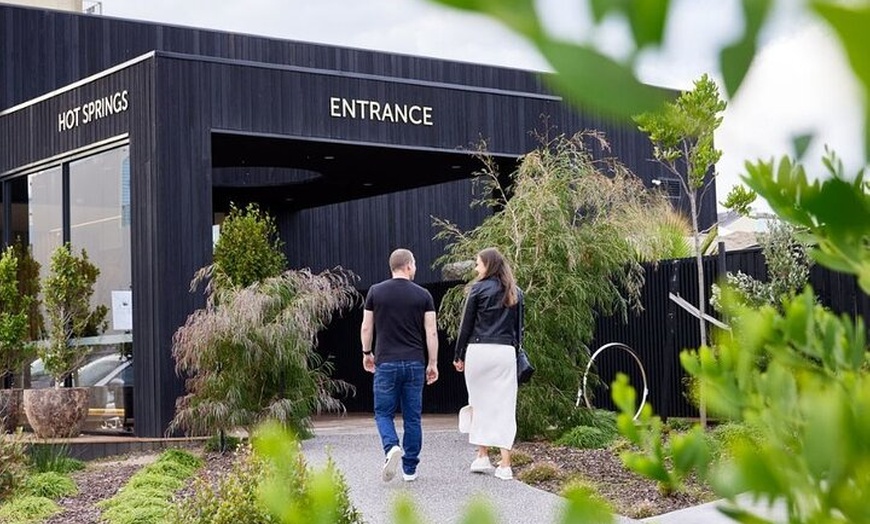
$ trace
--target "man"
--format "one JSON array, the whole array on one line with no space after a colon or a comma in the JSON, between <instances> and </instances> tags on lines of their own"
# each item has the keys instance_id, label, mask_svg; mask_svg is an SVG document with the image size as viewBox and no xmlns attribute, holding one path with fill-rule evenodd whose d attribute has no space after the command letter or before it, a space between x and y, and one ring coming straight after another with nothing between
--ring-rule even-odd
<instances>
[{"instance_id":1,"label":"man","mask_svg":"<svg viewBox=\"0 0 870 524\"><path fill-rule=\"evenodd\" d=\"M403 480L408 481L416 480L422 439L421 417L423 384L433 384L438 378L437 362L438 344L434 300L427 290L412 282L416 272L416 264L412 253L406 249L397 249L390 256L389 262L392 278L372 286L367 294L361 330L364 369L374 374L373 386L375 419L386 457L382 473L383 481L389 481L395 476L400 459L403 466ZM400 406L402 411L404 431L403 442L400 448L393 415ZM376 333L374 352L371 343Z\"/></svg>"}]
</instances>

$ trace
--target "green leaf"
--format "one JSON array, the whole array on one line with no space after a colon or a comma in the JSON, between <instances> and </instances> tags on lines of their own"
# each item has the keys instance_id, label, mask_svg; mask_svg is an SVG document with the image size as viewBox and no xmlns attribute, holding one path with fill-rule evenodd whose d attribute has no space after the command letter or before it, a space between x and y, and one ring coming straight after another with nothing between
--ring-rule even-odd
<instances>
[{"instance_id":1,"label":"green leaf","mask_svg":"<svg viewBox=\"0 0 870 524\"><path fill-rule=\"evenodd\" d=\"M733 97L742 83L756 53L758 35L770 10L772 0L742 0L742 4L744 19L744 33L741 39L731 45L724 48L720 53L720 64L726 89L729 96Z\"/></svg>"},{"instance_id":2,"label":"green leaf","mask_svg":"<svg viewBox=\"0 0 870 524\"><path fill-rule=\"evenodd\" d=\"M638 49L651 45L659 46L662 42L670 3L670 0L636 0L629 3L629 15L633 36Z\"/></svg>"},{"instance_id":3,"label":"green leaf","mask_svg":"<svg viewBox=\"0 0 870 524\"><path fill-rule=\"evenodd\" d=\"M465 511L463 516L462 523L465 524L497 524L496 518L494 516L490 506L485 499L474 499Z\"/></svg>"},{"instance_id":4,"label":"green leaf","mask_svg":"<svg viewBox=\"0 0 870 524\"><path fill-rule=\"evenodd\" d=\"M839 37L848 57L853 72L864 87L865 97L865 123L870 121L870 110L867 106L870 93L870 61L867 54L870 47L870 5L866 2L855 2L849 3L814 0L811 7L832 27ZM870 158L870 127L865 126L865 158Z\"/></svg>"},{"instance_id":5,"label":"green leaf","mask_svg":"<svg viewBox=\"0 0 870 524\"><path fill-rule=\"evenodd\" d=\"M589 489L577 484L569 484L563 495L567 499L560 522L563 524L609 524L614 522L614 517L608 506L605 502L594 495ZM477 524L476 520L473 524Z\"/></svg>"},{"instance_id":6,"label":"green leaf","mask_svg":"<svg viewBox=\"0 0 870 524\"><path fill-rule=\"evenodd\" d=\"M716 508L722 513L733 520L745 524L775 524L774 522L763 518L753 514L747 510L733 506L721 506Z\"/></svg>"},{"instance_id":7,"label":"green leaf","mask_svg":"<svg viewBox=\"0 0 870 524\"><path fill-rule=\"evenodd\" d=\"M665 90L642 84L636 77L630 67L621 64L590 47L562 41L547 40L540 43L540 49L558 75L545 77L547 81L581 107L596 108L611 115L627 119L633 115L658 109L666 99Z\"/></svg>"},{"instance_id":8,"label":"green leaf","mask_svg":"<svg viewBox=\"0 0 870 524\"><path fill-rule=\"evenodd\" d=\"M811 144L814 137L815 136L811 133L796 135L792 137L792 146L795 153L795 157L799 160L803 158L807 150Z\"/></svg>"}]
</instances>

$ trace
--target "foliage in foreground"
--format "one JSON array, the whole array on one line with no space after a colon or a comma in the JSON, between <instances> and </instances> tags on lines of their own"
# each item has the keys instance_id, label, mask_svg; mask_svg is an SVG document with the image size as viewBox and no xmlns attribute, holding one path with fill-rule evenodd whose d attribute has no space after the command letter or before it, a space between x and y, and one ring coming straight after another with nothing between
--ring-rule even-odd
<instances>
[{"instance_id":1,"label":"foliage in foreground","mask_svg":"<svg viewBox=\"0 0 870 524\"><path fill-rule=\"evenodd\" d=\"M725 290L723 302L726 311L735 321L733 334L718 336L716 350L705 347L681 355L681 364L697 381L714 414L745 425L745 431L732 434L724 454L710 471L709 481L718 495L734 500L738 493L748 492L763 500L784 502L789 522L870 522L870 507L866 502L870 494L870 426L866 415L870 410L870 353L863 319L834 314L817 304L810 288L782 304L780 310L770 305L751 307ZM749 164L748 184L770 203L779 216L811 232L817 246L811 254L820 265L854 274L865 293L870 292L870 188L861 173L851 181L845 180L838 168L833 178L808 184L802 168L785 158L777 168L774 162ZM703 434L690 435L671 451L674 468L668 471L656 447L656 419L645 415L652 430L639 428L629 421L634 406L634 391L622 380L614 386L614 398L621 408L620 429L645 446L646 454L626 462L632 468L656 479L697 468L702 476L710 462ZM733 504L722 510L737 521L761 523L768 522Z\"/></svg>"},{"instance_id":2,"label":"foliage in foreground","mask_svg":"<svg viewBox=\"0 0 870 524\"><path fill-rule=\"evenodd\" d=\"M155 462L144 467L130 478L123 488L114 496L97 504L103 509L102 518L110 524L160 524L165 522L173 508L171 501L175 492L183 486L185 481L202 465L202 460L183 450L166 450Z\"/></svg>"},{"instance_id":3,"label":"foliage in foreground","mask_svg":"<svg viewBox=\"0 0 870 524\"><path fill-rule=\"evenodd\" d=\"M251 430L262 420L275 419L306 435L312 413L343 410L343 404L332 395L346 394L353 389L349 384L330 378L332 366L316 352L317 335L331 320L333 316L355 304L358 296L350 273L338 269L315 274L307 270L290 271L244 288L213 291L221 297L215 301L211 295L206 307L194 312L174 336L173 355L178 373L189 377L186 383L187 394L177 402L176 413L167 432L180 429L188 433L206 435L241 427Z\"/></svg>"},{"instance_id":4,"label":"foliage in foreground","mask_svg":"<svg viewBox=\"0 0 870 524\"><path fill-rule=\"evenodd\" d=\"M28 313L30 309L31 297L19 294L18 276L19 262L11 245L0 253L0 381L5 380L7 372L14 375L30 357L31 347L23 342L28 339L29 324ZM4 383L0 382L0 388L5 387Z\"/></svg>"},{"instance_id":5,"label":"foliage in foreground","mask_svg":"<svg viewBox=\"0 0 870 524\"><path fill-rule=\"evenodd\" d=\"M526 155L517 171L510 175L510 187L503 186L493 164L484 156L485 170L476 177L483 196L475 203L495 210L479 227L467 232L436 218L437 238L448 240L446 254L435 262L440 266L474 259L477 252L487 247L497 246L510 262L518 283L525 293L525 346L537 370L534 380L519 390L518 421L520 438L562 431L573 426L574 400L578 379L589 357L585 344L592 339L596 316L620 312L626 316L630 306L638 306L643 274L637 259L639 251L653 256L655 242L638 234L651 216L665 216L655 210L669 206L661 192L645 190L640 180L618 163L594 159L585 141L594 140L597 146L606 150L608 146L600 135L585 132L572 137L559 137ZM448 333L456 334L465 291L458 286L447 293L439 310L439 323Z\"/></svg>"}]
</instances>

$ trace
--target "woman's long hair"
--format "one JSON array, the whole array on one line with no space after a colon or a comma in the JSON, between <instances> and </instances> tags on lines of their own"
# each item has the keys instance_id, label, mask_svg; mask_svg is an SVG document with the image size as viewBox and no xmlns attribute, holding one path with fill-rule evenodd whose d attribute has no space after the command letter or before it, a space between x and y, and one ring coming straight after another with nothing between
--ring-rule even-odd
<instances>
[{"instance_id":1,"label":"woman's long hair","mask_svg":"<svg viewBox=\"0 0 870 524\"><path fill-rule=\"evenodd\" d=\"M486 273L479 278L484 278L495 277L500 281L505 292L504 294L503 303L506 307L512 307L518 302L516 284L511 267L503 255L495 248L485 248L477 254L483 263L486 269Z\"/></svg>"}]
</instances>

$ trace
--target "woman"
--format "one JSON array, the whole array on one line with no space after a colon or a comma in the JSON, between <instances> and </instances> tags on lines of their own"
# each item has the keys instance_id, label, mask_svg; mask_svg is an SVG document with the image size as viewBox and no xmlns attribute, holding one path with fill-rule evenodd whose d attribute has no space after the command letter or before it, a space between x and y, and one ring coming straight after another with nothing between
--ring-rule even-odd
<instances>
[{"instance_id":1,"label":"woman","mask_svg":"<svg viewBox=\"0 0 870 524\"><path fill-rule=\"evenodd\" d=\"M493 469L487 454L488 447L499 447L502 459L495 470L495 477L506 480L512 479L511 458L510 454L516 433L516 400L517 396L516 349L522 342L523 299L521 290L517 287L509 264L496 248L487 248L478 253L476 260L477 279L472 284L466 302L455 350L454 367L460 372L464 372L472 415L469 433L469 442L477 446L477 458L471 463L470 472L483 473Z\"/></svg>"}]
</instances>

